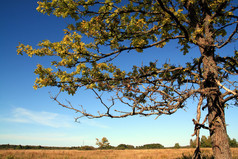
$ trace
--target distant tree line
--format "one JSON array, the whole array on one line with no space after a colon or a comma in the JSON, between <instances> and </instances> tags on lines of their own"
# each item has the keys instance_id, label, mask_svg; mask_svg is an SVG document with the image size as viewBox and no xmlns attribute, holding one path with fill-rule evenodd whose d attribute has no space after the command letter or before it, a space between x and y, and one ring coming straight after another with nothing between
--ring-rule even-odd
<instances>
[{"instance_id":1,"label":"distant tree line","mask_svg":"<svg viewBox=\"0 0 238 159\"><path fill-rule=\"evenodd\" d=\"M201 146L202 147L212 147L212 142L210 137L211 136L207 137L203 135L200 140ZM235 138L231 139L232 138L228 137L230 147L238 147L238 143ZM190 140L190 147L191 147L195 148L196 146L196 142L195 140L197 139L192 140L191 138Z\"/></svg>"},{"instance_id":2,"label":"distant tree line","mask_svg":"<svg viewBox=\"0 0 238 159\"><path fill-rule=\"evenodd\" d=\"M72 150L88 150L105 149L115 149L119 150L130 149L157 149L164 148L164 146L160 144L147 144L140 146L136 146L124 144L118 144L120 145L116 146L117 147L109 145L105 147L100 147L96 148L92 146L88 146L64 147L46 146L41 146L23 145L16 145L6 144L2 144L1 146L0 144L0 149L15 149L13 150L22 149L42 149L49 150L53 149Z\"/></svg>"},{"instance_id":3,"label":"distant tree line","mask_svg":"<svg viewBox=\"0 0 238 159\"><path fill-rule=\"evenodd\" d=\"M120 144L116 147L111 146L107 138L105 137L103 137L100 141L97 137L96 140L96 145L100 146L97 148L102 149L121 149L119 150L128 149L157 149L164 148L164 146L158 143L149 144L141 145L143 146L138 146L134 147L133 145Z\"/></svg>"},{"instance_id":4,"label":"distant tree line","mask_svg":"<svg viewBox=\"0 0 238 159\"><path fill-rule=\"evenodd\" d=\"M48 150L53 149L76 150L87 150L106 149L115 149L119 150L130 149L161 149L166 148L161 144L157 143L147 144L140 146L136 146L124 144L120 144L117 146L111 146L107 138L103 136L102 140L96 139L97 140L96 145L97 145L100 147L96 148L92 146L86 146L88 145L82 146L64 147L47 146L43 146L37 145L39 146L29 145L18 145L4 144L0 145L0 149L44 149ZM212 146L210 137L202 136L200 140L201 146L202 147L210 147ZM195 148L196 146L196 141L191 139L190 141L190 145L188 146L180 146L179 143L175 143L174 147L169 147L172 148L189 148L187 147ZM238 143L235 138L231 139L229 136L229 141L230 147L238 147Z\"/></svg>"},{"instance_id":5,"label":"distant tree line","mask_svg":"<svg viewBox=\"0 0 238 159\"><path fill-rule=\"evenodd\" d=\"M38 145L40 146L28 145L16 145L6 144L2 144L1 146L0 144L0 149L16 149L14 150L21 149L44 149L48 150L55 149L53 150L57 149L61 149L63 150L67 149L71 150L69 149L85 150L92 150L97 149L92 146L86 146L70 147L64 147L48 146L42 146Z\"/></svg>"}]
</instances>

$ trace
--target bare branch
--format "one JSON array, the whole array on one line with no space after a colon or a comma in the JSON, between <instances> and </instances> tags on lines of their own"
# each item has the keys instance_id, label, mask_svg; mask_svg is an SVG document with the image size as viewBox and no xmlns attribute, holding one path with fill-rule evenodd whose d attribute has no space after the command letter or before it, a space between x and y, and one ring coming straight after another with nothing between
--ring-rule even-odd
<instances>
[{"instance_id":1,"label":"bare branch","mask_svg":"<svg viewBox=\"0 0 238 159\"><path fill-rule=\"evenodd\" d=\"M225 90L230 93L232 93L232 94L237 96L238 94L237 92L236 94L236 92L231 90L227 88L223 85L217 80L215 80L217 84L223 88Z\"/></svg>"},{"instance_id":2,"label":"bare branch","mask_svg":"<svg viewBox=\"0 0 238 159\"><path fill-rule=\"evenodd\" d=\"M234 22L226 24L227 25L224 25L221 27L215 30L213 34L214 34L219 31L233 25L234 24L238 23L238 21L234 21Z\"/></svg>"},{"instance_id":3,"label":"bare branch","mask_svg":"<svg viewBox=\"0 0 238 159\"><path fill-rule=\"evenodd\" d=\"M237 34L238 28L238 24L237 24L235 29L234 30L230 35L226 41L222 44L220 45L216 45L216 47L220 49L221 48L228 44L232 39L235 34Z\"/></svg>"},{"instance_id":4,"label":"bare branch","mask_svg":"<svg viewBox=\"0 0 238 159\"><path fill-rule=\"evenodd\" d=\"M203 96L200 96L199 102L197 108L197 113L196 122L193 118L194 125L195 123L194 134L192 136L196 135L198 139L200 131L199 130L200 128L197 123L199 123L201 116L201 107L203 100Z\"/></svg>"}]
</instances>

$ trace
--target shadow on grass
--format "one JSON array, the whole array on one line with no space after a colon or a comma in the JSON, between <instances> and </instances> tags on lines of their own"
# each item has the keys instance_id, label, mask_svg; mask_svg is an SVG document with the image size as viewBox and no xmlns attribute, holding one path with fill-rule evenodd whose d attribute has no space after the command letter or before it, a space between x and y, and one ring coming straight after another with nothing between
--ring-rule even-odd
<instances>
[{"instance_id":1,"label":"shadow on grass","mask_svg":"<svg viewBox=\"0 0 238 159\"><path fill-rule=\"evenodd\" d=\"M183 154L182 157L176 159L193 159L193 155L191 155ZM214 159L214 157L210 155L202 155L202 159Z\"/></svg>"}]
</instances>

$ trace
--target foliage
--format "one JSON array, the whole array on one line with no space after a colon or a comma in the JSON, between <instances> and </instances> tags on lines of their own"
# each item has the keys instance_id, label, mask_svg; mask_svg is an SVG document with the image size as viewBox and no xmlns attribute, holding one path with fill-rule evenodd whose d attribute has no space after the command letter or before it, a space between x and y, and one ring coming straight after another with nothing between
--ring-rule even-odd
<instances>
[{"instance_id":1,"label":"foliage","mask_svg":"<svg viewBox=\"0 0 238 159\"><path fill-rule=\"evenodd\" d=\"M134 146L132 145L120 144L115 148L120 150L129 149L134 149Z\"/></svg>"},{"instance_id":2,"label":"foliage","mask_svg":"<svg viewBox=\"0 0 238 159\"><path fill-rule=\"evenodd\" d=\"M229 137L229 143L230 147L238 147L238 143L235 138L231 139Z\"/></svg>"},{"instance_id":3,"label":"foliage","mask_svg":"<svg viewBox=\"0 0 238 159\"><path fill-rule=\"evenodd\" d=\"M201 147L212 147L211 139L210 135L209 137L207 137L203 135L201 139Z\"/></svg>"},{"instance_id":4,"label":"foliage","mask_svg":"<svg viewBox=\"0 0 238 159\"><path fill-rule=\"evenodd\" d=\"M211 138L210 136L207 137L203 135L201 139L201 147L212 147L212 143ZM238 147L238 143L235 138L232 139L229 137L228 136L229 142L230 147L234 147L232 148ZM196 138L195 140L190 139L190 147L191 147L195 148L196 146L196 140L195 142Z\"/></svg>"},{"instance_id":5,"label":"foliage","mask_svg":"<svg viewBox=\"0 0 238 159\"><path fill-rule=\"evenodd\" d=\"M99 149L109 149L113 147L111 146L110 145L110 144L107 138L105 137L104 136L101 140L101 142L97 137L96 140L96 145L100 146L99 147Z\"/></svg>"},{"instance_id":6,"label":"foliage","mask_svg":"<svg viewBox=\"0 0 238 159\"><path fill-rule=\"evenodd\" d=\"M164 148L164 146L158 143L153 143L155 144L146 144L142 146L138 146L135 148L140 149L159 149Z\"/></svg>"},{"instance_id":7,"label":"foliage","mask_svg":"<svg viewBox=\"0 0 238 159\"><path fill-rule=\"evenodd\" d=\"M190 147L195 148L196 146L196 140L194 140L190 139Z\"/></svg>"},{"instance_id":8,"label":"foliage","mask_svg":"<svg viewBox=\"0 0 238 159\"><path fill-rule=\"evenodd\" d=\"M158 67L155 61L146 66L134 66L131 71L123 70L113 64L113 59L126 51L131 52L134 50L142 53L145 49L153 47L162 47L172 40L177 40L183 54L187 54L190 47L196 46L200 48L204 46L216 48L221 48L231 41L238 31L236 27L233 33L225 40L218 40L226 37L228 27L235 25L237 16L232 13L238 8L229 5L231 1L223 1L217 0L208 2L209 4L201 4L200 1L164 1L158 0L154 1L150 0L143 1L133 0L124 1L116 0L99 1L91 0L82 0L78 1L70 0L43 0L38 2L37 10L42 13L65 18L70 17L76 21L69 25L61 42L52 42L48 40L44 40L38 44L39 48L34 50L32 46L21 44L17 47L17 52L22 55L24 52L29 56L52 56L52 67L46 68L42 65L38 63L35 73L40 77L36 78L34 88L36 89L48 86L58 87L62 91L74 95L79 88L85 87L95 93L101 103L105 108L107 112L94 115L86 112L85 109L77 109L72 107L72 105L64 105L64 107L80 112L83 116L92 117L123 117L135 115L141 115L146 116L150 115L173 114L179 109L184 107L186 100L193 96L206 96L209 88L206 89L200 86L206 77L206 71L202 68L203 58L194 58L192 62L188 62L183 66L178 66L166 63L162 67ZM215 55L214 57L219 73L217 78L219 86L225 90L229 88L219 83L227 81L230 74L237 74L237 60L238 54L236 50L234 56L228 57L223 57L219 55ZM111 99L112 105L106 105L103 101L99 93L105 91L114 92L115 97ZM229 90L224 95L224 103L236 98L237 94L232 89L236 88L236 83L232 83ZM119 101L131 108L130 112L118 110L112 113L111 109L114 105L115 101ZM206 33L212 30L205 30L208 23L212 27L213 41L204 45L203 41L210 36ZM212 17L205 18L203 10L208 9ZM89 37L91 43L84 43L82 35ZM207 5L207 9L202 7ZM56 100L56 96L51 98ZM108 48L112 51L107 52Z\"/></svg>"},{"instance_id":9,"label":"foliage","mask_svg":"<svg viewBox=\"0 0 238 159\"><path fill-rule=\"evenodd\" d=\"M175 143L174 148L178 149L178 148L182 147L178 144L180 143Z\"/></svg>"},{"instance_id":10,"label":"foliage","mask_svg":"<svg viewBox=\"0 0 238 159\"><path fill-rule=\"evenodd\" d=\"M207 137L203 135L200 140L200 144L202 144L199 146L204 147L212 147L211 138L210 136ZM195 140L190 139L190 147L191 147L195 148L196 146L196 139L193 139Z\"/></svg>"}]
</instances>

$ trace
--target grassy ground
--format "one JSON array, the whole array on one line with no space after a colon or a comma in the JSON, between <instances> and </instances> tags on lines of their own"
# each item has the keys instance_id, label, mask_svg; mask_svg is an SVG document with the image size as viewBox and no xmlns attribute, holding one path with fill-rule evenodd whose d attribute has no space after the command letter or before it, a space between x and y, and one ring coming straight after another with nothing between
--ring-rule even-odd
<instances>
[{"instance_id":1,"label":"grassy ground","mask_svg":"<svg viewBox=\"0 0 238 159\"><path fill-rule=\"evenodd\" d=\"M179 158L184 159L191 158L191 157L193 153L194 149L157 149L155 150L92 150L88 151L76 150L0 150L0 159L177 159ZM212 153L212 152L210 148L205 148L207 149L202 149L203 155L207 157L205 158L210 158ZM238 159L238 148L231 148L233 156L234 159Z\"/></svg>"}]
</instances>

